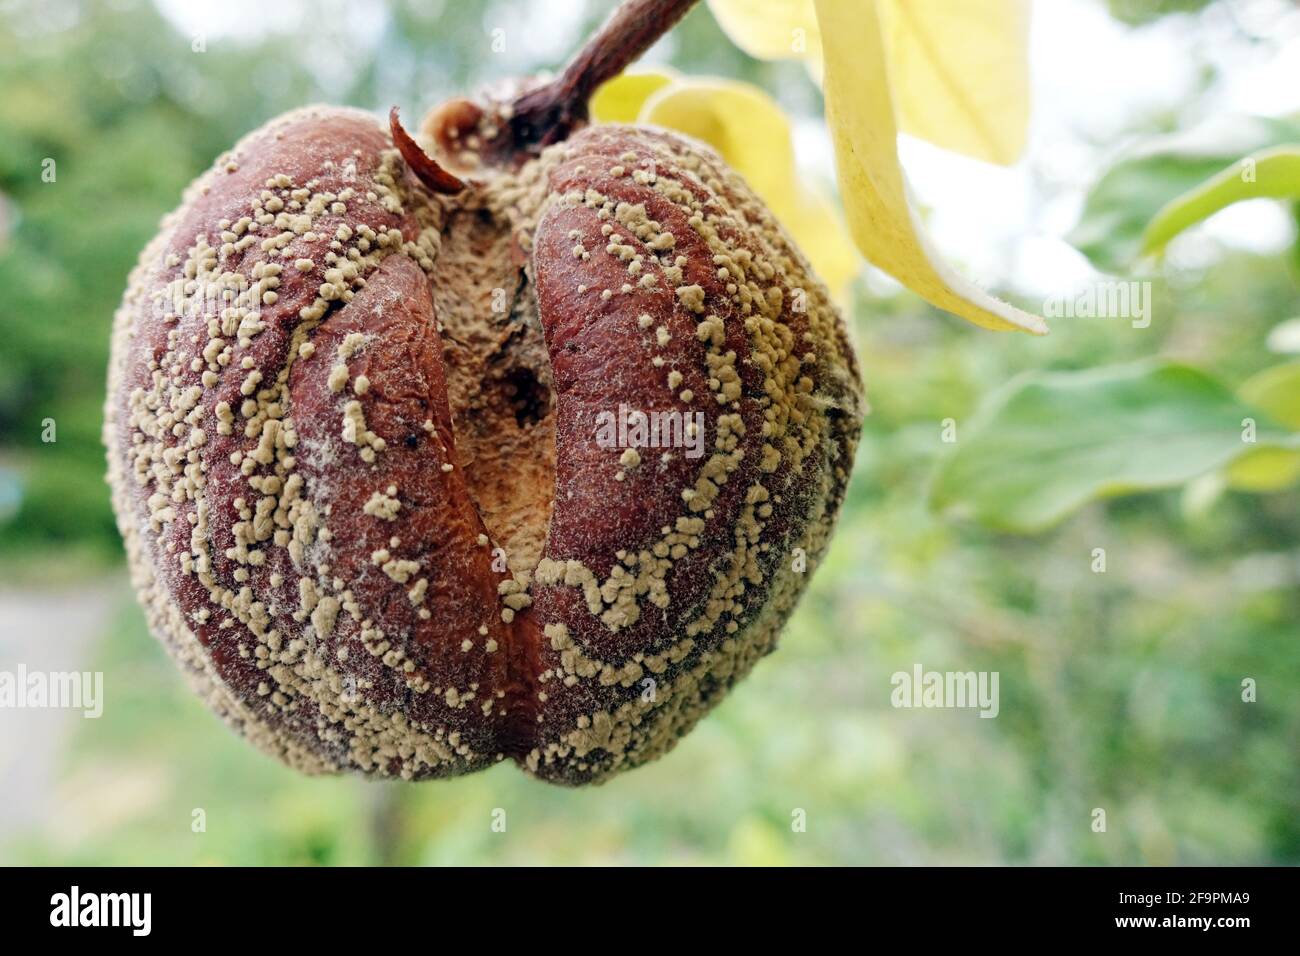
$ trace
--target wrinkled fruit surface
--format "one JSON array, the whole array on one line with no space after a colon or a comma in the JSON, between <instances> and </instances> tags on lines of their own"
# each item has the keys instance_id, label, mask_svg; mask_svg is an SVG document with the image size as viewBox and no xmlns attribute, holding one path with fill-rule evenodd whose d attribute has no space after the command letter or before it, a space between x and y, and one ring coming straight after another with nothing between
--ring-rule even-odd
<instances>
[{"instance_id":1,"label":"wrinkled fruit surface","mask_svg":"<svg viewBox=\"0 0 1300 956\"><path fill-rule=\"evenodd\" d=\"M613 126L588 128L513 172L498 172L454 196L433 195L418 182L375 117L350 110L315 108L289 114L252 133L194 184L142 256L116 318L105 431L115 506L149 624L212 708L253 743L303 771L434 777L470 772L509 757L544 780L591 783L665 753L769 650L825 546L846 483L863 412L859 378L841 321L821 284L753 193L705 147L659 130ZM615 448L598 427L622 408L690 428L702 423L703 440L652 448L633 431Z\"/></svg>"}]
</instances>

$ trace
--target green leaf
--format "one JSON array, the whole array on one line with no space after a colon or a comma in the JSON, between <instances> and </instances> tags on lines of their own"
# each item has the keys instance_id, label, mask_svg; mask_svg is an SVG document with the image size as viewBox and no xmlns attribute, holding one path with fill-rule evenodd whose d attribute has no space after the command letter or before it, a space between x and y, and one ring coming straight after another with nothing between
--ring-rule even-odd
<instances>
[{"instance_id":1,"label":"green leaf","mask_svg":"<svg viewBox=\"0 0 1300 956\"><path fill-rule=\"evenodd\" d=\"M1248 379L1238 390L1239 398L1289 428L1300 429L1300 360L1269 367ZM1250 453L1230 464L1224 472L1228 486L1240 491L1255 492L1271 492L1290 487L1300 481L1300 451L1284 448L1264 447Z\"/></svg>"},{"instance_id":2,"label":"green leaf","mask_svg":"<svg viewBox=\"0 0 1300 956\"><path fill-rule=\"evenodd\" d=\"M1300 451L1275 447L1264 447L1248 453L1228 465L1224 470L1224 479L1228 487L1238 491L1258 493L1274 492L1290 487L1300 480Z\"/></svg>"},{"instance_id":3,"label":"green leaf","mask_svg":"<svg viewBox=\"0 0 1300 956\"><path fill-rule=\"evenodd\" d=\"M932 508L969 517L998 530L1030 533L1055 523L1091 499L1179 485L1265 447L1300 447L1300 438L1244 403L1214 378L1190 366L1160 361L1076 372L1030 373L999 391L964 429L959 422L957 451L940 464L931 492ZM1255 444L1243 441L1243 419L1255 420Z\"/></svg>"},{"instance_id":4,"label":"green leaf","mask_svg":"<svg viewBox=\"0 0 1300 956\"><path fill-rule=\"evenodd\" d=\"M1293 429L1300 429L1300 359L1270 367L1254 375L1241 385L1238 392L1243 401L1263 411L1277 421Z\"/></svg>"},{"instance_id":5,"label":"green leaf","mask_svg":"<svg viewBox=\"0 0 1300 956\"><path fill-rule=\"evenodd\" d=\"M1148 225L1142 237L1141 255L1161 254L1169 241L1182 232L1230 205L1243 201L1261 198L1282 199L1300 197L1300 147L1290 145L1263 151L1239 160L1195 188L1167 203Z\"/></svg>"},{"instance_id":6,"label":"green leaf","mask_svg":"<svg viewBox=\"0 0 1300 956\"><path fill-rule=\"evenodd\" d=\"M1125 272L1138 257L1144 230L1166 204L1192 190L1243 156L1278 145L1300 142L1300 120L1237 116L1223 117L1186 132L1150 140L1111 167L1089 192L1080 220L1067 239L1101 270L1116 273Z\"/></svg>"}]
</instances>

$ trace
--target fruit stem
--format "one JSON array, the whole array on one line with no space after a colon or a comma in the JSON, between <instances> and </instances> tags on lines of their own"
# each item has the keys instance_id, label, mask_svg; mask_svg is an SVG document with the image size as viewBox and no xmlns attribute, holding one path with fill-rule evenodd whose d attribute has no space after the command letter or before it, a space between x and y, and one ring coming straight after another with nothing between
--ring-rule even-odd
<instances>
[{"instance_id":1,"label":"fruit stem","mask_svg":"<svg viewBox=\"0 0 1300 956\"><path fill-rule=\"evenodd\" d=\"M391 135L397 148L415 175L432 191L449 195L459 192L467 186L464 182L446 170L424 151L407 132L401 124L398 107L393 106L389 115Z\"/></svg>"},{"instance_id":2,"label":"fruit stem","mask_svg":"<svg viewBox=\"0 0 1300 956\"><path fill-rule=\"evenodd\" d=\"M672 28L698 0L625 0L576 54L556 79L521 95L511 104L507 124L514 149L534 153L542 147L563 140L588 121L588 102L598 87L618 75Z\"/></svg>"}]
</instances>

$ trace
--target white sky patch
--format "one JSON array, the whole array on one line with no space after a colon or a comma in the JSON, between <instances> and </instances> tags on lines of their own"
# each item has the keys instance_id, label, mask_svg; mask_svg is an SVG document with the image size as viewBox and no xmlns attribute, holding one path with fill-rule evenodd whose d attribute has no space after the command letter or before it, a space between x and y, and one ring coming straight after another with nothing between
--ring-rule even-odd
<instances>
[{"instance_id":1,"label":"white sky patch","mask_svg":"<svg viewBox=\"0 0 1300 956\"><path fill-rule=\"evenodd\" d=\"M493 5L485 12L483 20L485 31L491 36L495 30L501 30L506 50L501 55L509 57L509 62L550 64L553 70L558 70L575 51L581 40L577 33L584 20L586 3L538 3L531 0L516 0L516 2Z\"/></svg>"},{"instance_id":2,"label":"white sky patch","mask_svg":"<svg viewBox=\"0 0 1300 956\"><path fill-rule=\"evenodd\" d=\"M156 7L175 27L179 33L192 39L201 36L209 41L229 39L251 43L259 41L269 34L290 33L300 28L311 5L303 0L279 0L269 3L264 0L225 0L221 3L195 3L190 0L155 0Z\"/></svg>"},{"instance_id":3,"label":"white sky patch","mask_svg":"<svg viewBox=\"0 0 1300 956\"><path fill-rule=\"evenodd\" d=\"M309 71L321 90L323 99L342 97L359 70L369 62L381 36L389 24L389 6L382 0L275 0L223 0L221 4L196 3L185 0L153 0L161 13L192 43L201 37L206 49L204 55L220 55L221 46L247 46L274 35L298 37L286 50L287 55L297 56L302 67ZM268 81L276 82L273 71Z\"/></svg>"}]
</instances>

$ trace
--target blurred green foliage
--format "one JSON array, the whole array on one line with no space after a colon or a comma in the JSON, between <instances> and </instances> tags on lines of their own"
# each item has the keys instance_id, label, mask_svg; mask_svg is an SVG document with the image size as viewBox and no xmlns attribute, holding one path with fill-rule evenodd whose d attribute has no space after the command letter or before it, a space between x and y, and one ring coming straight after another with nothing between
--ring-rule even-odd
<instances>
[{"instance_id":1,"label":"blurred green foliage","mask_svg":"<svg viewBox=\"0 0 1300 956\"><path fill-rule=\"evenodd\" d=\"M1109 168L1090 192L1080 219L1069 238L1099 269L1120 274L1134 267L1139 256L1145 231L1162 208L1250 153L1283 144L1300 142L1300 121L1240 116L1218 116L1194 129L1147 139Z\"/></svg>"},{"instance_id":2,"label":"blurred green foliage","mask_svg":"<svg viewBox=\"0 0 1300 956\"><path fill-rule=\"evenodd\" d=\"M101 720L79 722L39 826L7 842L6 858L37 863L909 863L1300 863L1300 641L1300 516L1294 487L1263 494L1167 488L1094 503L1035 536L1012 536L932 513L926 503L945 454L943 419L968 422L992 392L1024 371L1058 374L1162 357L1190 365L1234 388L1277 361L1263 346L1274 326L1298 311L1292 257L1228 252L1211 265L1158 280L1151 328L1112 319L1058 320L1049 339L987 334L937 313L905 294L880 299L861 286L852 312L872 406L839 532L778 652L667 758L594 790L550 789L505 765L471 778L414 787L296 776L233 737L187 691L128 597L88 667L105 670L109 703ZM322 80L313 57L347 46L347 23L321 16L315 48L274 36L210 39L200 54L145 2L6 1L0 35L0 188L7 211L0 241L0 566L11 568L38 552L112 555L117 546L103 484L99 418L110 317L138 251L187 181L241 134L283 109L321 98L380 109L397 102L409 115L478 81L556 63L484 56L492 24L513 24L529 4L392 3L371 55ZM797 66L755 64L731 49L703 9L693 12L666 47L676 68L758 81L801 117L819 114L818 91ZM1001 715L890 708L890 675L919 661L929 670L991 670L1001 674ZM1126 223L1094 230L1088 254L1116 263L1155 208L1200 180L1170 167L1143 167L1139 185L1116 188L1111 206ZM1121 5L1134 20L1201 4ZM1258 702L1242 703L1242 679L1258 681ZM57 443L41 443L44 419L56 419ZM1107 833L1091 831L1095 807L1107 810ZM609 5L590 4L582 20L593 24ZM53 158L58 180L42 182L42 162ZM23 488L7 513L6 480ZM207 832L192 832L194 810L204 810ZM506 832L493 832L494 810L506 810ZM1206 176L1255 146L1209 163ZM1095 549L1107 551L1106 572L1095 572ZM1135 195L1148 213L1125 208ZM791 827L802 809L807 832Z\"/></svg>"},{"instance_id":3,"label":"blurred green foliage","mask_svg":"<svg viewBox=\"0 0 1300 956\"><path fill-rule=\"evenodd\" d=\"M975 518L996 530L1033 532L1055 523L1092 498L1181 485L1216 469L1230 468L1246 456L1254 459L1258 472L1261 452L1286 462L1300 444L1300 437L1259 409L1237 399L1215 379L1186 364L1146 362L1076 372L1028 373L988 398L960 441L953 426L954 453L947 456L936 474L930 501L941 510ZM1269 487L1284 487L1288 482L1272 482ZM1249 421L1248 442L1242 438Z\"/></svg>"},{"instance_id":4,"label":"blurred green foliage","mask_svg":"<svg viewBox=\"0 0 1300 956\"><path fill-rule=\"evenodd\" d=\"M1122 22L1134 25L1146 24L1172 13L1190 13L1198 11L1210 4L1211 0L1107 0L1107 5L1113 17Z\"/></svg>"}]
</instances>

